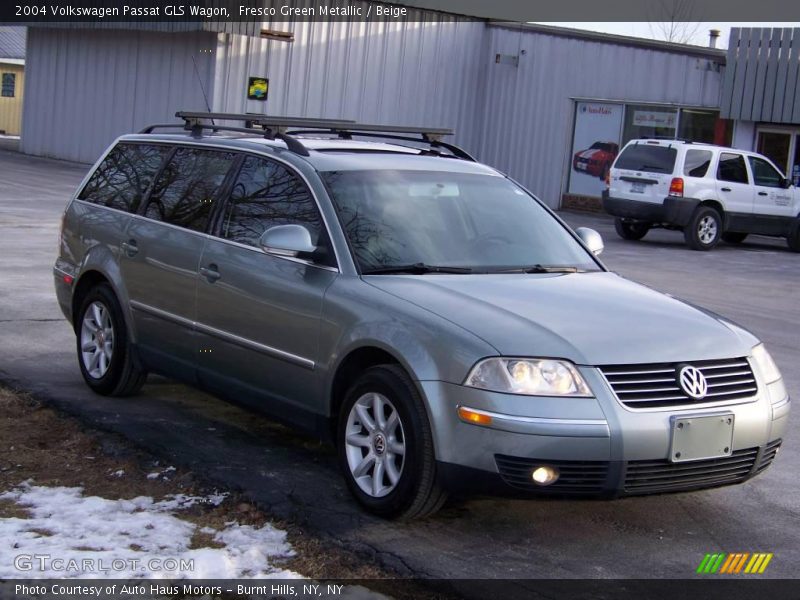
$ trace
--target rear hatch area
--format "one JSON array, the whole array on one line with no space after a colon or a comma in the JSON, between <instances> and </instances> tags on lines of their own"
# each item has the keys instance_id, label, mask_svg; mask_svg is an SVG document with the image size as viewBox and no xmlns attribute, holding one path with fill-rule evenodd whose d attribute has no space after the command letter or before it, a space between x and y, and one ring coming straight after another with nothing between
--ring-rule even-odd
<instances>
[{"instance_id":1,"label":"rear hatch area","mask_svg":"<svg viewBox=\"0 0 800 600\"><path fill-rule=\"evenodd\" d=\"M617 158L610 172L609 185L609 196L616 198L659 204L663 203L664 198L668 195L678 153L674 143L670 141L645 140L633 142L627 145Z\"/></svg>"}]
</instances>

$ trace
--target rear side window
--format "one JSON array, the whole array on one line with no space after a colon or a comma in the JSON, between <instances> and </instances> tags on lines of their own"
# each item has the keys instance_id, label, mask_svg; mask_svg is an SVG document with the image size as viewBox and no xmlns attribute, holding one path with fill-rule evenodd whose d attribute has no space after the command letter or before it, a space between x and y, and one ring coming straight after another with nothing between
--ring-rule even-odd
<instances>
[{"instance_id":1,"label":"rear side window","mask_svg":"<svg viewBox=\"0 0 800 600\"><path fill-rule=\"evenodd\" d=\"M622 152L615 163L614 167L619 169L659 173L672 173L674 168L677 154L677 149L664 146L641 144L634 144L626 147Z\"/></svg>"},{"instance_id":2,"label":"rear side window","mask_svg":"<svg viewBox=\"0 0 800 600\"><path fill-rule=\"evenodd\" d=\"M234 160L235 153L212 151L194 148L178 148L160 175L154 187L144 213L146 217L183 227L196 231L205 231L214 201Z\"/></svg>"},{"instance_id":3,"label":"rear side window","mask_svg":"<svg viewBox=\"0 0 800 600\"><path fill-rule=\"evenodd\" d=\"M77 198L93 203L129 212L136 212L169 149L167 146L120 143L110 152L97 168Z\"/></svg>"},{"instance_id":4,"label":"rear side window","mask_svg":"<svg viewBox=\"0 0 800 600\"><path fill-rule=\"evenodd\" d=\"M761 186L778 188L783 187L783 178L781 174L765 160L751 156L749 159L755 185Z\"/></svg>"},{"instance_id":5,"label":"rear side window","mask_svg":"<svg viewBox=\"0 0 800 600\"><path fill-rule=\"evenodd\" d=\"M699 150L693 149L687 151L685 156L683 172L686 176L702 178L706 176L712 159L713 153L707 150Z\"/></svg>"},{"instance_id":6,"label":"rear side window","mask_svg":"<svg viewBox=\"0 0 800 600\"><path fill-rule=\"evenodd\" d=\"M748 184L748 177L744 159L742 155L730 153L721 153L717 173L717 179L723 181Z\"/></svg>"},{"instance_id":7,"label":"rear side window","mask_svg":"<svg viewBox=\"0 0 800 600\"><path fill-rule=\"evenodd\" d=\"M260 237L269 228L277 225L296 224L306 227L310 232L312 241L317 245L325 245L324 230L317 206L304 182L294 173L278 163L249 155L245 160L235 182L223 216L221 237L247 245L257 246Z\"/></svg>"}]
</instances>

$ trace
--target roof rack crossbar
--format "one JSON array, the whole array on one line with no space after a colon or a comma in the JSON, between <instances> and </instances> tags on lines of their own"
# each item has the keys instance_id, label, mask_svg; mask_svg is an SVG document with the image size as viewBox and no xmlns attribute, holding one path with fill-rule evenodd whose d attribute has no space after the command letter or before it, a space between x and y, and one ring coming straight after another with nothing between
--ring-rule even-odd
<instances>
[{"instance_id":1,"label":"roof rack crossbar","mask_svg":"<svg viewBox=\"0 0 800 600\"><path fill-rule=\"evenodd\" d=\"M279 139L285 142L288 149L296 154L303 156L310 156L306 147L297 139L279 132L273 132L270 130L259 130L251 128L204 124L184 125L171 123L173 124L154 124L146 127L139 132L142 134L150 134L155 128L168 128L188 130L191 131L193 136L198 137L202 136L202 130L209 130L213 132L220 131L225 131L241 133L245 133L253 135L260 135L268 139Z\"/></svg>"}]
</instances>

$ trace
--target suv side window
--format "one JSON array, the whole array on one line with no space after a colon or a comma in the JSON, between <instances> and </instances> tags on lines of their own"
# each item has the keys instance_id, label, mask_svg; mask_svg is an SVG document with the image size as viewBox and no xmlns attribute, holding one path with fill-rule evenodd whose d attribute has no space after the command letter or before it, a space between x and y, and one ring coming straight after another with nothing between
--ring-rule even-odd
<instances>
[{"instance_id":1,"label":"suv side window","mask_svg":"<svg viewBox=\"0 0 800 600\"><path fill-rule=\"evenodd\" d=\"M768 187L783 188L783 177L773 166L766 161L758 157L750 156L749 159L755 185Z\"/></svg>"},{"instance_id":2,"label":"suv side window","mask_svg":"<svg viewBox=\"0 0 800 600\"><path fill-rule=\"evenodd\" d=\"M710 165L713 154L710 150L703 150L691 149L686 151L683 172L685 176L696 177L701 178L706 176Z\"/></svg>"},{"instance_id":3,"label":"suv side window","mask_svg":"<svg viewBox=\"0 0 800 600\"><path fill-rule=\"evenodd\" d=\"M728 153L724 152L720 154L717 172L717 180L747 184L749 180L743 155L738 154Z\"/></svg>"},{"instance_id":4,"label":"suv side window","mask_svg":"<svg viewBox=\"0 0 800 600\"><path fill-rule=\"evenodd\" d=\"M205 231L214 201L236 156L233 152L212 151L196 148L178 147L157 180L144 212L145 217L187 228L196 231Z\"/></svg>"},{"instance_id":5,"label":"suv side window","mask_svg":"<svg viewBox=\"0 0 800 600\"><path fill-rule=\"evenodd\" d=\"M276 225L297 224L307 228L315 245L328 247L327 235L317 206L308 188L298 175L277 162L249 155L244 161L234 184L222 218L221 237L246 245L257 246L260 237L268 229Z\"/></svg>"},{"instance_id":6,"label":"suv side window","mask_svg":"<svg viewBox=\"0 0 800 600\"><path fill-rule=\"evenodd\" d=\"M99 205L129 212L136 212L170 148L165 146L140 144L122 143L114 147L94 172L78 196L79 199Z\"/></svg>"}]
</instances>

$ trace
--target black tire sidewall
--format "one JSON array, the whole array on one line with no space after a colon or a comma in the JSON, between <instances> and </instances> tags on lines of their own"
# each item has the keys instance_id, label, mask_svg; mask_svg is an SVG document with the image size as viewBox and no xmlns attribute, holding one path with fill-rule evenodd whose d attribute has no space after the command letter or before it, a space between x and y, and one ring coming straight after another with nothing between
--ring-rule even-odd
<instances>
[{"instance_id":1,"label":"black tire sidewall","mask_svg":"<svg viewBox=\"0 0 800 600\"><path fill-rule=\"evenodd\" d=\"M693 249L700 250L709 250L715 247L721 239L723 226L722 217L716 209L708 206L700 206L695 212L692 217L686 231L686 240ZM707 216L711 216L716 220L717 228L717 233L715 239L711 242L706 244L701 241L698 234L698 227L701 220Z\"/></svg>"},{"instance_id":2,"label":"black tire sidewall","mask_svg":"<svg viewBox=\"0 0 800 600\"><path fill-rule=\"evenodd\" d=\"M127 352L127 331L120 307L113 290L106 284L101 284L91 289L83 299L78 314L76 322L76 344L79 364L82 375L87 385L98 394L109 395L113 393L119 384L123 374ZM85 312L92 303L100 301L108 310L114 331L114 347L110 365L104 376L98 379L91 377L83 364L81 345L81 331Z\"/></svg>"},{"instance_id":3,"label":"black tire sidewall","mask_svg":"<svg viewBox=\"0 0 800 600\"><path fill-rule=\"evenodd\" d=\"M423 437L426 433L423 428L428 426L427 422L423 422L419 413L419 407L414 405L418 402L407 386L414 384L409 381L404 381L396 374L388 369L380 367L373 367L360 376L347 392L344 402L339 413L337 431L337 449L340 465L348 487L361 504L371 512L386 517L394 517L402 515L413 503L417 494L426 458L423 454L425 446ZM359 398L369 392L377 392L387 397L392 403L397 411L401 421L405 442L405 456L400 480L392 492L381 498L375 498L368 495L361 490L351 473L347 459L345 437L348 416L352 407Z\"/></svg>"},{"instance_id":4,"label":"black tire sidewall","mask_svg":"<svg viewBox=\"0 0 800 600\"><path fill-rule=\"evenodd\" d=\"M615 218L615 230L622 239L634 241L642 239L649 231L651 227L648 223L640 222L627 222L620 218Z\"/></svg>"}]
</instances>

